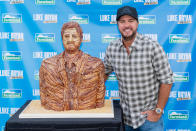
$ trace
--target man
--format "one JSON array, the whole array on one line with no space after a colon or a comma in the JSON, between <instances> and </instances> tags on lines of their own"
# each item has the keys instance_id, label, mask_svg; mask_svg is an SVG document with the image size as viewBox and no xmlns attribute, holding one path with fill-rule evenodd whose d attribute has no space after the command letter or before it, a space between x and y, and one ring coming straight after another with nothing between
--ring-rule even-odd
<instances>
[{"instance_id":1,"label":"man","mask_svg":"<svg viewBox=\"0 0 196 131\"><path fill-rule=\"evenodd\" d=\"M119 86L120 103L123 110L124 119L125 127L126 131L163 131L163 123L162 116L164 108L167 102L172 85L173 81L172 76L172 72L169 65L166 54L161 46L157 42L152 40L137 33L138 25L138 15L135 7L125 6L118 9L116 21L117 19L118 28L122 36L122 38L113 42L111 42L106 51L106 54L104 59L105 71L106 75L105 80L111 72L115 72L118 80Z\"/></svg>"},{"instance_id":2,"label":"man","mask_svg":"<svg viewBox=\"0 0 196 131\"><path fill-rule=\"evenodd\" d=\"M61 30L61 34L65 50L60 54L50 58L43 60L40 70L40 94L41 104L44 108L57 111L70 110L83 110L97 108L104 106L105 93L104 76L104 66L103 62L99 59L91 56L84 53L79 49L82 41L83 35L82 30L78 23L74 22L69 22L64 24Z\"/></svg>"}]
</instances>

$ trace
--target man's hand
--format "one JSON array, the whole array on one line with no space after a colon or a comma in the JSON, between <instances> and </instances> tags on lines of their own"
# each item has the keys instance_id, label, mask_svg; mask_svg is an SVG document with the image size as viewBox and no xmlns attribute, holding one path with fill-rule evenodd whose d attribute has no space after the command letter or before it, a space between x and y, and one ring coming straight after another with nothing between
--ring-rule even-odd
<instances>
[{"instance_id":1,"label":"man's hand","mask_svg":"<svg viewBox=\"0 0 196 131\"><path fill-rule=\"evenodd\" d=\"M151 121L152 122L157 122L160 118L162 116L162 112L161 114L158 114L154 111L156 110L148 110L140 113L144 115L145 114L147 114L147 120Z\"/></svg>"}]
</instances>

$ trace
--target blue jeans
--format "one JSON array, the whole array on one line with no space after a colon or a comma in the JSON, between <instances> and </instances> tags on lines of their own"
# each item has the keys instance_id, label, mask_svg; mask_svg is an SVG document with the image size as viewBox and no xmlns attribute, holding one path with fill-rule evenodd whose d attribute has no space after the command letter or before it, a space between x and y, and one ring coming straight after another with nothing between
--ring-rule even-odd
<instances>
[{"instance_id":1,"label":"blue jeans","mask_svg":"<svg viewBox=\"0 0 196 131\"><path fill-rule=\"evenodd\" d=\"M143 125L142 125L139 127L135 129L134 130L131 126L125 125L125 131L164 131L163 120L162 116L157 122L153 122L146 120Z\"/></svg>"}]
</instances>

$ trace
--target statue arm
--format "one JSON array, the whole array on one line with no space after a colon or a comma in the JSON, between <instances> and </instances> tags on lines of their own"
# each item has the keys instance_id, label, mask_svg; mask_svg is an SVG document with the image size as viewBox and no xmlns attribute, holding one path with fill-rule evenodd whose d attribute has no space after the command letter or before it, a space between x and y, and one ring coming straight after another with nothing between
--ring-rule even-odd
<instances>
[{"instance_id":1,"label":"statue arm","mask_svg":"<svg viewBox=\"0 0 196 131\"><path fill-rule=\"evenodd\" d=\"M97 92L97 96L96 107L99 107L97 108L102 107L104 106L105 96L105 83L104 78L105 72L104 65L105 64L101 63L98 68L99 76L98 88Z\"/></svg>"},{"instance_id":2,"label":"statue arm","mask_svg":"<svg viewBox=\"0 0 196 131\"><path fill-rule=\"evenodd\" d=\"M63 85L62 81L58 78L58 76L56 72L54 72L55 70L56 69L52 70L50 70L52 69L47 67L51 66L47 63L42 62L42 64L39 71L39 79L40 95L40 99L42 104L46 104L49 100L48 94L49 95L51 99L57 99L57 97L55 97L55 93L54 92L58 90L63 89Z\"/></svg>"}]
</instances>

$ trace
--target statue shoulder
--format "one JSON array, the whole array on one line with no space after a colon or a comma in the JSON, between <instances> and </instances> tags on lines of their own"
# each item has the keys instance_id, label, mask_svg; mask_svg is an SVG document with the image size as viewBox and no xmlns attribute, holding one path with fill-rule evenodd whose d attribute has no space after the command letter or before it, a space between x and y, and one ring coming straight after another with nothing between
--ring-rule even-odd
<instances>
[{"instance_id":1,"label":"statue shoulder","mask_svg":"<svg viewBox=\"0 0 196 131\"><path fill-rule=\"evenodd\" d=\"M100 59L99 58L88 55L87 54L87 58L88 58L86 63L88 66L92 66L94 69L97 68L102 67L100 68L104 67L103 61Z\"/></svg>"},{"instance_id":2,"label":"statue shoulder","mask_svg":"<svg viewBox=\"0 0 196 131\"><path fill-rule=\"evenodd\" d=\"M43 60L41 64L41 67L47 68L54 69L59 66L57 66L58 64L59 59L63 56L60 54L58 55L56 55L49 58Z\"/></svg>"}]
</instances>

